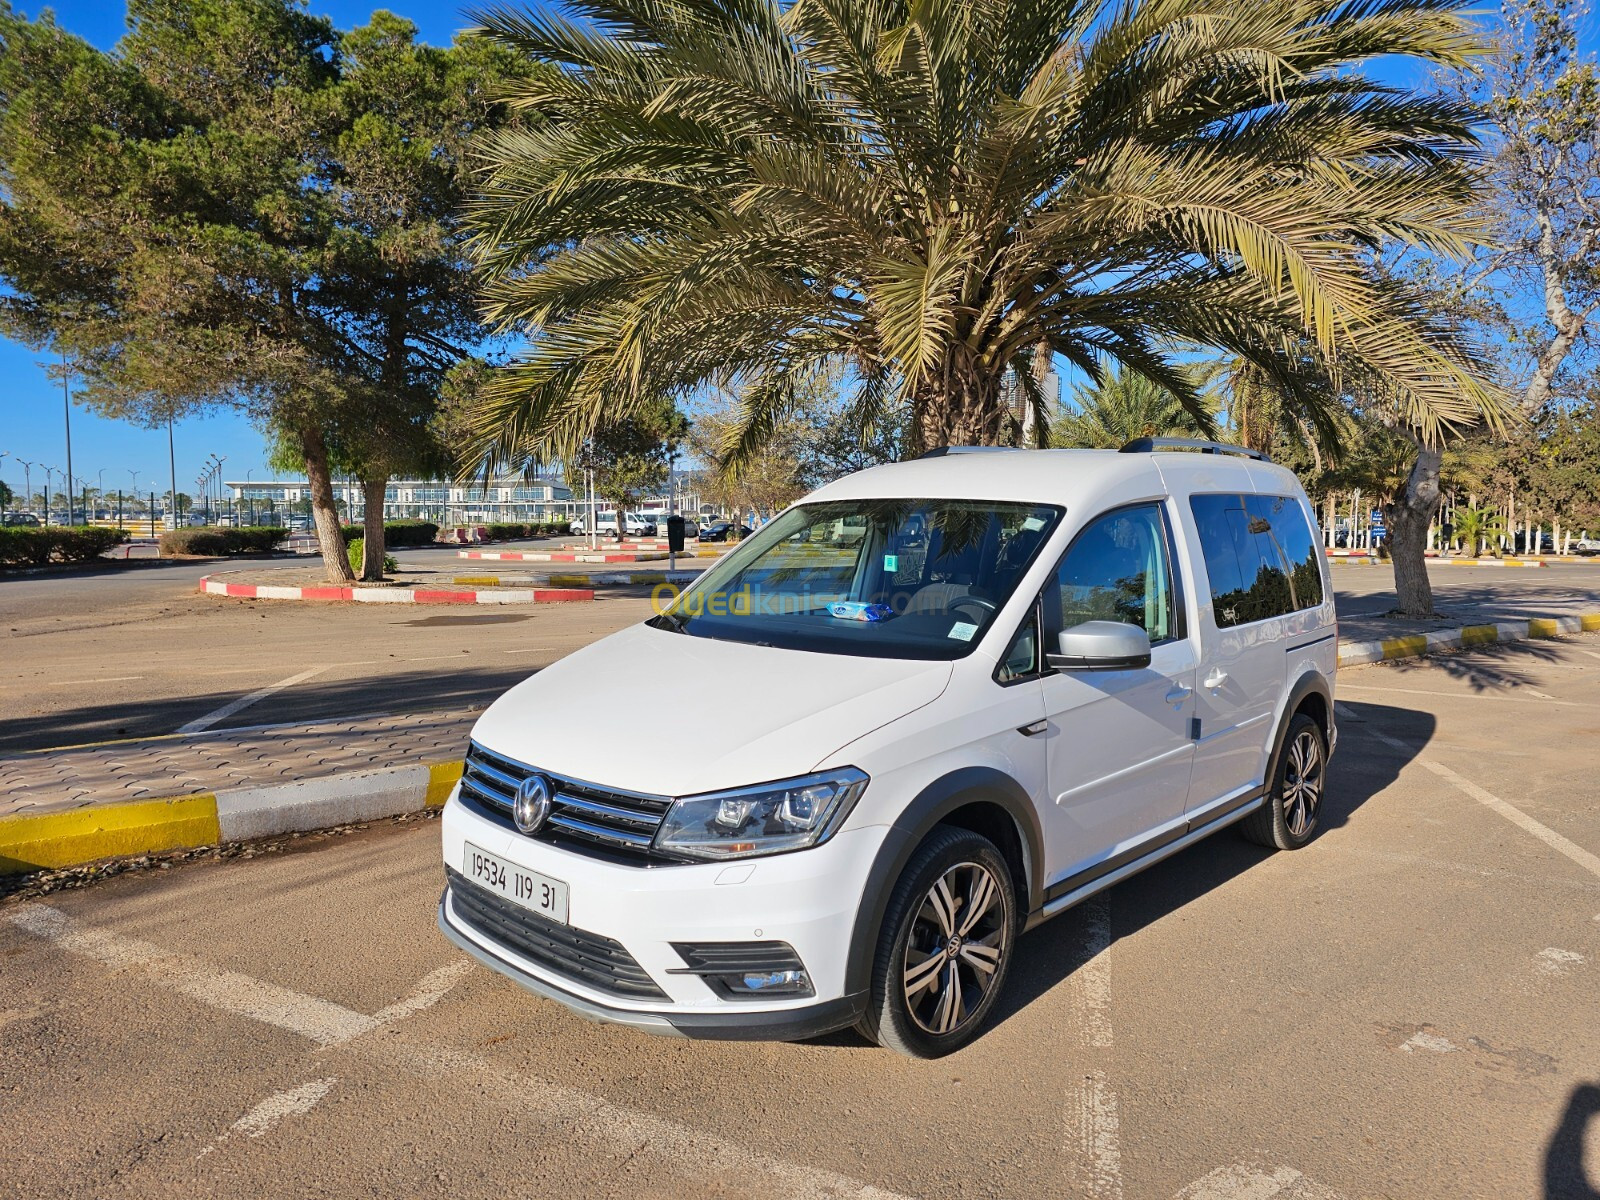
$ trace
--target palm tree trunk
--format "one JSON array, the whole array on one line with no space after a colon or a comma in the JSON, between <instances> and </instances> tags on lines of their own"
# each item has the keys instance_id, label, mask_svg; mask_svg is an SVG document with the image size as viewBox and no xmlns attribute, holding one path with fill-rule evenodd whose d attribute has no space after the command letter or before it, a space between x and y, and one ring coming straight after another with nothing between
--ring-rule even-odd
<instances>
[{"instance_id":1,"label":"palm tree trunk","mask_svg":"<svg viewBox=\"0 0 1600 1200\"><path fill-rule=\"evenodd\" d=\"M1439 483L1443 455L1437 450L1419 446L1415 462L1399 495L1384 506L1398 603L1397 611L1408 617L1430 617L1434 615L1434 602L1426 564L1427 531L1440 502Z\"/></svg>"},{"instance_id":2,"label":"palm tree trunk","mask_svg":"<svg viewBox=\"0 0 1600 1200\"><path fill-rule=\"evenodd\" d=\"M963 347L958 346L946 361L942 372L922 384L913 398L914 441L920 453L946 446L998 445L1005 427L1005 414L1001 392L1001 373L982 368Z\"/></svg>"}]
</instances>

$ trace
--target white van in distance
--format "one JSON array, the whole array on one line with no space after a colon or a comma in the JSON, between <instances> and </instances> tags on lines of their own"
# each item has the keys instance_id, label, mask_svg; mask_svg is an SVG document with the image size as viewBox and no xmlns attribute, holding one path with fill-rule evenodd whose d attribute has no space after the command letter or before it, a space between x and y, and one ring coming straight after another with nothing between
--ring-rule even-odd
<instances>
[{"instance_id":1,"label":"white van in distance","mask_svg":"<svg viewBox=\"0 0 1600 1200\"><path fill-rule=\"evenodd\" d=\"M1230 824L1261 844L1293 850L1317 832L1335 737L1333 687L1337 650L1333 595L1312 509L1294 476L1255 453L1211 443L1143 438L1119 451L948 450L836 480L783 512L715 565L661 614L582 649L510 690L476 722L462 780L442 814L445 889L438 924L455 944L528 988L592 1018L690 1037L792 1039L854 1025L876 1042L919 1057L945 1055L977 1035L994 1006L1024 930ZM698 753L616 739L614 714L621 710L717 712L720 735Z\"/></svg>"}]
</instances>

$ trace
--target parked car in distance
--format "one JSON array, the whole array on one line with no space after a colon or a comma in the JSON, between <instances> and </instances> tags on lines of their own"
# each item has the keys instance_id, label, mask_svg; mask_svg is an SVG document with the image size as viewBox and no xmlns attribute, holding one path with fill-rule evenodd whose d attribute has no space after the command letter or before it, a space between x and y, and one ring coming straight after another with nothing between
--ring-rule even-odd
<instances>
[{"instance_id":1,"label":"parked car in distance","mask_svg":"<svg viewBox=\"0 0 1600 1200\"><path fill-rule=\"evenodd\" d=\"M1600 536L1583 536L1573 540L1573 549L1576 554L1584 556L1600 555Z\"/></svg>"},{"instance_id":2,"label":"parked car in distance","mask_svg":"<svg viewBox=\"0 0 1600 1200\"><path fill-rule=\"evenodd\" d=\"M40 527L42 523L36 515L30 512L6 512L0 520L5 526L28 527Z\"/></svg>"},{"instance_id":3,"label":"parked car in distance","mask_svg":"<svg viewBox=\"0 0 1600 1200\"><path fill-rule=\"evenodd\" d=\"M595 517L595 532L600 535L615 538L619 535L616 511L601 511ZM624 519L623 525L625 536L632 537L648 536L653 528L638 513L627 513ZM573 535L586 536L588 532L587 515L583 513L571 523L571 531Z\"/></svg>"},{"instance_id":4,"label":"parked car in distance","mask_svg":"<svg viewBox=\"0 0 1600 1200\"><path fill-rule=\"evenodd\" d=\"M699 540L710 542L723 542L729 540L735 528L731 522L725 521L719 521L702 527L699 533ZM738 537L742 539L750 536L752 531L748 526L740 525L738 529Z\"/></svg>"},{"instance_id":5,"label":"parked car in distance","mask_svg":"<svg viewBox=\"0 0 1600 1200\"><path fill-rule=\"evenodd\" d=\"M852 1025L880 1044L919 1058L949 1054L979 1034L1001 995L1025 930L1228 826L1280 851L1307 845L1320 827L1335 737L1336 629L1332 582L1311 506L1292 472L1240 448L1157 437L1108 450L945 451L836 479L788 509L702 574L663 612L574 652L514 687L481 714L441 823L445 882L437 923L453 943L525 987L594 1019L695 1038L802 1039ZM716 712L720 735L691 756L617 741L617 712ZM853 547L796 557L796 542L825 542L841 521L863 528ZM925 542L914 556L897 553L915 519Z\"/></svg>"}]
</instances>

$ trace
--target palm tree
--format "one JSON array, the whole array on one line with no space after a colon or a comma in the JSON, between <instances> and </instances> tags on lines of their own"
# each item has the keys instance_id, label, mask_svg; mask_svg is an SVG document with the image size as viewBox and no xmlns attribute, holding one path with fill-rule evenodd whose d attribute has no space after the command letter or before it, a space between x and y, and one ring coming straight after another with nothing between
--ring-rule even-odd
<instances>
[{"instance_id":1,"label":"palm tree","mask_svg":"<svg viewBox=\"0 0 1600 1200\"><path fill-rule=\"evenodd\" d=\"M1499 538L1506 533L1505 518L1498 511L1484 507L1462 507L1455 510L1453 520L1453 536L1461 541L1463 548L1469 558L1478 558L1484 548L1497 546Z\"/></svg>"},{"instance_id":2,"label":"palm tree","mask_svg":"<svg viewBox=\"0 0 1600 1200\"><path fill-rule=\"evenodd\" d=\"M1074 387L1073 399L1076 411L1061 413L1051 427L1051 441L1055 446L1115 449L1139 437L1168 436L1211 437L1217 432L1211 413L1194 414L1173 391L1129 370L1112 369L1100 382Z\"/></svg>"},{"instance_id":3,"label":"palm tree","mask_svg":"<svg viewBox=\"0 0 1600 1200\"><path fill-rule=\"evenodd\" d=\"M1479 51L1479 33L1458 0L1291 0L1270 4L1169 0L569 0L563 9L493 10L477 17L491 37L534 61L510 98L530 119L480 141L486 175L469 211L489 320L528 339L529 350L487 384L470 419L472 461L517 462L571 452L604 419L714 382L744 397L729 454L754 450L795 403L794 379L821 362L848 366L862 420L903 405L913 447L1014 440L1020 432L1002 393L1007 370L1026 385L1041 355L1060 356L1097 379L1113 363L1169 389L1198 421L1205 402L1178 365L1202 345L1245 360L1323 424L1330 390L1304 387L1307 378L1350 370L1374 380L1430 442L1500 409L1476 347L1414 295L1366 270L1366 253L1384 239L1461 255L1484 230L1474 212L1473 111L1452 99L1379 85L1358 68L1388 54L1459 68Z\"/></svg>"}]
</instances>

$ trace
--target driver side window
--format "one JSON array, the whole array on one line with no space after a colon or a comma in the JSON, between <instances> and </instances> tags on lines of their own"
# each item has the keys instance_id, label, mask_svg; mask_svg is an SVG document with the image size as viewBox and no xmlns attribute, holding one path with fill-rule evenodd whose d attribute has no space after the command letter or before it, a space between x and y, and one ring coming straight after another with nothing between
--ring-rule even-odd
<instances>
[{"instance_id":1,"label":"driver side window","mask_svg":"<svg viewBox=\"0 0 1600 1200\"><path fill-rule=\"evenodd\" d=\"M1160 503L1149 503L1118 509L1099 517L1079 532L1057 569L1055 593L1059 596L1059 629L1067 629L1087 621L1108 620L1135 625L1146 631L1153 645L1183 636L1180 605L1176 597L1165 522Z\"/></svg>"}]
</instances>

